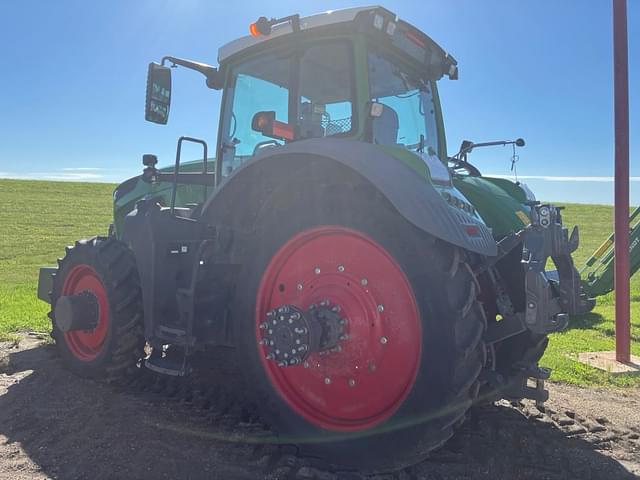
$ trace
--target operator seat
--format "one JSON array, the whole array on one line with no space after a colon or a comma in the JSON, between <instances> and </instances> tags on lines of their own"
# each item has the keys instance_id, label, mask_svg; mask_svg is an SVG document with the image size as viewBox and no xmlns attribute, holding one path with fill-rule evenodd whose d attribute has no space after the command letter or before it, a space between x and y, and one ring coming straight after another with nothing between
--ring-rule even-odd
<instances>
[{"instance_id":1,"label":"operator seat","mask_svg":"<svg viewBox=\"0 0 640 480\"><path fill-rule=\"evenodd\" d=\"M375 118L373 122L373 143L378 144L396 146L399 128L399 121L397 112L392 108L383 104L382 112L380 116Z\"/></svg>"}]
</instances>

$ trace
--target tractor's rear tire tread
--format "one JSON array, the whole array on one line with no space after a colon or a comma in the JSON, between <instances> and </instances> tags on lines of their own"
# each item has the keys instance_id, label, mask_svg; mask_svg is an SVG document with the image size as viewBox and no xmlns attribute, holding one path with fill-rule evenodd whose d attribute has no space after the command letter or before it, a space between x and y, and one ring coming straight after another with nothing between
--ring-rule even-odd
<instances>
[{"instance_id":1,"label":"tractor's rear tire tread","mask_svg":"<svg viewBox=\"0 0 640 480\"><path fill-rule=\"evenodd\" d=\"M108 299L111 306L109 319L112 337L108 340L107 351L99 365L89 367L73 357L61 343L65 342L64 334L55 327L55 317L54 313L55 301L60 295L63 282L62 275L55 275L54 280L54 287L51 295L52 307L48 315L52 322L52 335L63 354L63 360L73 371L82 376L100 379L112 384L126 384L139 372L138 363L143 355L144 340L142 300L140 287L136 272L135 257L127 246L113 237L94 237L90 239L76 241L73 246L65 248L66 254L59 262L58 272L62 272L68 262L73 262L76 255L82 262L89 261L100 276L107 291Z\"/></svg>"}]
</instances>

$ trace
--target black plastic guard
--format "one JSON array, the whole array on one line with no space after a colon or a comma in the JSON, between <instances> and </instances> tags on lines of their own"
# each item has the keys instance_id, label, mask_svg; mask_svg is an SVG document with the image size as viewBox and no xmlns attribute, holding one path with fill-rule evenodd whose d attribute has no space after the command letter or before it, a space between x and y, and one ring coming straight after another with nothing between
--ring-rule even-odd
<instances>
[{"instance_id":1,"label":"black plastic guard","mask_svg":"<svg viewBox=\"0 0 640 480\"><path fill-rule=\"evenodd\" d=\"M209 200L202 212L214 207L220 198L228 195L228 190L244 183L235 181L247 174L263 181L277 182L286 180L287 169L280 169L278 179L264 180L270 173L269 168L260 168L269 165L275 165L274 160L279 159L284 160L287 164L299 166L306 161L320 158L329 162L334 161L355 172L374 186L392 205L403 217L420 229L440 239L469 251L488 256L494 256L498 253L496 243L489 228L483 223L470 215L450 207L433 186L409 167L399 160L390 156L374 145L356 141L341 139L322 138L305 140L278 147L266 148L245 165L235 171Z\"/></svg>"}]
</instances>

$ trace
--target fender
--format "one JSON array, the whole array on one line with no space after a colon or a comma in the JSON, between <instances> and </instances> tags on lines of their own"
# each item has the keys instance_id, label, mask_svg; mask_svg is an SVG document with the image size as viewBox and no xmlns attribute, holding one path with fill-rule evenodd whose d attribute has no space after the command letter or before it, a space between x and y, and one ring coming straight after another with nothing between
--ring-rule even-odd
<instances>
[{"instance_id":1,"label":"fender","mask_svg":"<svg viewBox=\"0 0 640 480\"><path fill-rule=\"evenodd\" d=\"M266 148L243 166L234 171L209 199L203 207L202 217L213 223L222 223L245 232L251 231L253 222L274 191L295 175L299 178L302 170L309 168L305 179L323 178L322 170L332 169L339 171L336 182L343 180L347 188L353 187L352 174L370 184L408 221L428 234L472 252L487 256L497 256L497 246L490 229L479 220L464 212L449 206L434 187L404 163L371 144L343 139L322 138L305 140L278 147ZM249 205L250 212L239 213L242 204Z\"/></svg>"}]
</instances>

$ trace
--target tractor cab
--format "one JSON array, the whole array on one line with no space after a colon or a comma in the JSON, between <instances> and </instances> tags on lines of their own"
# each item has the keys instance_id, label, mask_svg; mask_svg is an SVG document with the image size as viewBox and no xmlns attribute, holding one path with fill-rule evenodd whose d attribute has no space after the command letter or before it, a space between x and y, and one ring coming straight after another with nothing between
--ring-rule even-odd
<instances>
[{"instance_id":1,"label":"tractor cab","mask_svg":"<svg viewBox=\"0 0 640 480\"><path fill-rule=\"evenodd\" d=\"M249 28L251 35L233 41L219 48L219 68L175 57L165 57L160 64L150 63L147 87L146 120L164 125L168 121L171 96L171 66L182 66L203 73L208 87L224 91L220 118L214 182L217 186L234 171L262 152L309 139L340 138L375 144L401 159L424 177L449 178L446 172L446 150L440 109L435 82L444 75L457 79L456 61L426 35L382 7L363 7L323 13L300 19L298 15L275 19L262 17ZM189 183L189 177L182 175L178 183Z\"/></svg>"}]
</instances>

